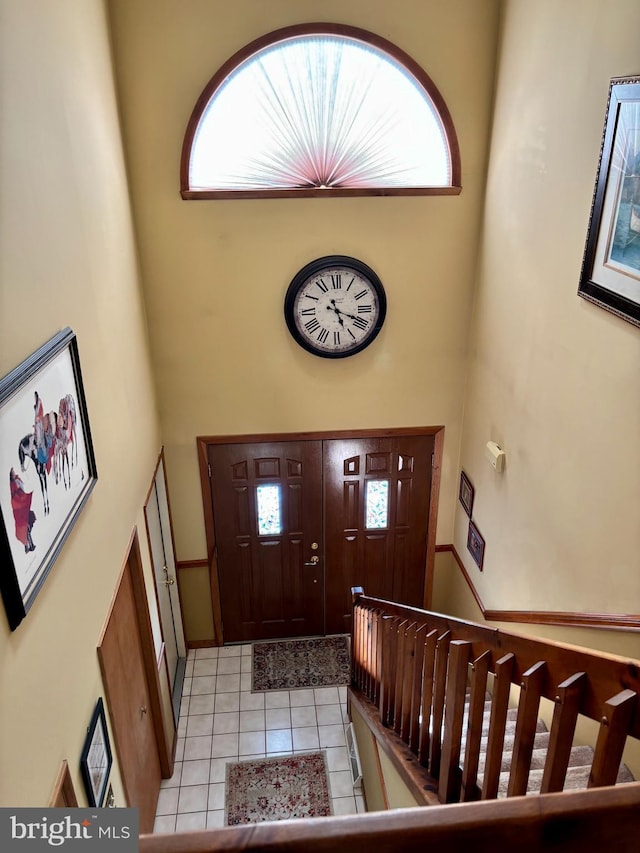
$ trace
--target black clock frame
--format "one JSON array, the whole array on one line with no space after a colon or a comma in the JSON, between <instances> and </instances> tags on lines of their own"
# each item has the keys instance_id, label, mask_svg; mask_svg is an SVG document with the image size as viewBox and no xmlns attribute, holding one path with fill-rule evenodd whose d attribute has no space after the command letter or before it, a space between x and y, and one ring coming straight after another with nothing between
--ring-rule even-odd
<instances>
[{"instance_id":1,"label":"black clock frame","mask_svg":"<svg viewBox=\"0 0 640 853\"><path fill-rule=\"evenodd\" d=\"M367 264L353 257L342 255L328 255L314 260L305 265L293 278L286 292L284 303L284 316L289 331L294 339L302 348L316 356L332 359L349 357L360 352L370 345L380 332L386 316L387 303L385 290L379 276ZM359 275L365 277L370 283L377 296L379 307L379 312L377 322L366 338L350 349L338 352L325 351L315 347L311 341L301 333L295 321L294 306L299 289L307 283L308 279L324 270L333 267L340 267L352 270Z\"/></svg>"}]
</instances>

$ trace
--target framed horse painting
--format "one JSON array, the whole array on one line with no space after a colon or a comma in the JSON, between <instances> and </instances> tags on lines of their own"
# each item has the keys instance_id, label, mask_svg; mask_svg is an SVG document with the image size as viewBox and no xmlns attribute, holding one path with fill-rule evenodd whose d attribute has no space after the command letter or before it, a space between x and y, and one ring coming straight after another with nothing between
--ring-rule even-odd
<instances>
[{"instance_id":1,"label":"framed horse painting","mask_svg":"<svg viewBox=\"0 0 640 853\"><path fill-rule=\"evenodd\" d=\"M97 481L97 475L75 334L68 328L57 334L0 381L0 551L4 568L0 576L0 588L11 630L15 630L31 607Z\"/></svg>"}]
</instances>

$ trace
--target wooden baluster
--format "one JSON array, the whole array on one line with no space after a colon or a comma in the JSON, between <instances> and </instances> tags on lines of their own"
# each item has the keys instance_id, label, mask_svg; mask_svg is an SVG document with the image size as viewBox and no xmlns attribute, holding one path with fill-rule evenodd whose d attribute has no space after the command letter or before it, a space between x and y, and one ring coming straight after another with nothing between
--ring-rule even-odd
<instances>
[{"instance_id":1,"label":"wooden baluster","mask_svg":"<svg viewBox=\"0 0 640 853\"><path fill-rule=\"evenodd\" d=\"M416 659L415 646L415 642L417 627L417 623L413 622L408 625L405 629L404 658L403 671L402 696L402 706L400 736L405 743L409 743L410 736L412 705L412 697Z\"/></svg>"},{"instance_id":2,"label":"wooden baluster","mask_svg":"<svg viewBox=\"0 0 640 853\"><path fill-rule=\"evenodd\" d=\"M354 687L360 689L360 664L358 652L359 644L359 625L360 605L355 605L353 611L351 646L351 658L352 662L351 669L351 682Z\"/></svg>"},{"instance_id":3,"label":"wooden baluster","mask_svg":"<svg viewBox=\"0 0 640 853\"><path fill-rule=\"evenodd\" d=\"M382 671L381 695L380 706L382 724L390 727L393 723L393 715L395 704L395 678L397 631L397 625L400 620L396 617L383 617Z\"/></svg>"},{"instance_id":4,"label":"wooden baluster","mask_svg":"<svg viewBox=\"0 0 640 853\"><path fill-rule=\"evenodd\" d=\"M547 673L547 665L545 661L539 661L523 674L522 679L510 775L508 785L507 796L516 796L526 794L539 711L540 698L542 694Z\"/></svg>"},{"instance_id":5,"label":"wooden baluster","mask_svg":"<svg viewBox=\"0 0 640 853\"><path fill-rule=\"evenodd\" d=\"M421 764L427 766L429 761L430 739L430 725L434 686L434 674L438 632L435 628L426 635L423 662L423 675L421 695L421 716L418 757Z\"/></svg>"},{"instance_id":6,"label":"wooden baluster","mask_svg":"<svg viewBox=\"0 0 640 853\"><path fill-rule=\"evenodd\" d=\"M473 662L471 678L471 685L465 755L462 777L462 792L461 801L466 802L478 799L479 795L477 783L477 776L480 754L488 673L491 660L491 653L487 651Z\"/></svg>"},{"instance_id":7,"label":"wooden baluster","mask_svg":"<svg viewBox=\"0 0 640 853\"><path fill-rule=\"evenodd\" d=\"M629 726L639 697L633 690L625 689L609 700L605 704L596 745L594 758L588 784L588 788L614 785L618 774Z\"/></svg>"},{"instance_id":8,"label":"wooden baluster","mask_svg":"<svg viewBox=\"0 0 640 853\"><path fill-rule=\"evenodd\" d=\"M372 702L375 688L375 655L376 653L374 640L373 629L375 615L373 607L368 610L367 635L367 656L367 697Z\"/></svg>"},{"instance_id":9,"label":"wooden baluster","mask_svg":"<svg viewBox=\"0 0 640 853\"><path fill-rule=\"evenodd\" d=\"M362 690L368 697L368 670L369 666L368 643L368 631L369 607L362 608L361 625L361 670Z\"/></svg>"},{"instance_id":10,"label":"wooden baluster","mask_svg":"<svg viewBox=\"0 0 640 853\"><path fill-rule=\"evenodd\" d=\"M421 704L423 671L425 652L425 641L427 629L426 624L422 624L415 632L414 641L415 658L413 674L413 681L411 697L411 712L410 721L409 744L410 748L414 754L418 755L419 749Z\"/></svg>"},{"instance_id":11,"label":"wooden baluster","mask_svg":"<svg viewBox=\"0 0 640 853\"><path fill-rule=\"evenodd\" d=\"M362 607L361 626L361 667L362 689L367 694L368 672L369 661L368 656L368 625L369 607Z\"/></svg>"},{"instance_id":12,"label":"wooden baluster","mask_svg":"<svg viewBox=\"0 0 640 853\"><path fill-rule=\"evenodd\" d=\"M438 795L441 802L449 803L459 801L461 782L460 758L465 699L468 677L468 666L471 653L471 643L455 640L450 643L445 708L444 731L439 779Z\"/></svg>"},{"instance_id":13,"label":"wooden baluster","mask_svg":"<svg viewBox=\"0 0 640 853\"><path fill-rule=\"evenodd\" d=\"M406 630L409 624L407 620L403 620L398 626L397 639L397 647L395 669L396 682L394 711L393 722L394 731L399 735L401 730L403 709L403 694L405 655Z\"/></svg>"},{"instance_id":14,"label":"wooden baluster","mask_svg":"<svg viewBox=\"0 0 640 853\"><path fill-rule=\"evenodd\" d=\"M557 792L563 790L568 765L582 696L587 681L585 672L578 672L558 685L547 753L541 786L541 793Z\"/></svg>"},{"instance_id":15,"label":"wooden baluster","mask_svg":"<svg viewBox=\"0 0 640 853\"><path fill-rule=\"evenodd\" d=\"M380 657L381 637L380 624L381 614L379 610L372 610L372 658L371 662L372 670L372 689L370 699L375 704L379 702L381 673L380 668Z\"/></svg>"},{"instance_id":16,"label":"wooden baluster","mask_svg":"<svg viewBox=\"0 0 640 853\"><path fill-rule=\"evenodd\" d=\"M440 766L442 747L442 731L449 649L451 634L448 630L438 640L436 655L436 659L434 689L431 744L429 762L429 769L432 776L438 778Z\"/></svg>"},{"instance_id":17,"label":"wooden baluster","mask_svg":"<svg viewBox=\"0 0 640 853\"><path fill-rule=\"evenodd\" d=\"M482 799L495 799L498 791L503 749L511 679L515 658L512 653L508 653L498 660L495 666L495 675L493 689L492 704L485 763L482 795Z\"/></svg>"}]
</instances>

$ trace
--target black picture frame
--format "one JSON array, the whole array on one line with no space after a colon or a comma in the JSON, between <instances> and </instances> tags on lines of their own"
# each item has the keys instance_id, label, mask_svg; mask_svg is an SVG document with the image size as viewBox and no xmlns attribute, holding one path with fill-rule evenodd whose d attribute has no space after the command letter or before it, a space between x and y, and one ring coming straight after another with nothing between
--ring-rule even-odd
<instances>
[{"instance_id":1,"label":"black picture frame","mask_svg":"<svg viewBox=\"0 0 640 853\"><path fill-rule=\"evenodd\" d=\"M470 519L468 528L467 547L480 571L483 571L483 567L485 548L485 541L474 522Z\"/></svg>"},{"instance_id":2,"label":"black picture frame","mask_svg":"<svg viewBox=\"0 0 640 853\"><path fill-rule=\"evenodd\" d=\"M101 696L97 702L93 713L81 755L80 763L81 773L88 801L90 807L101 807L104 801L112 763L112 758L103 700Z\"/></svg>"},{"instance_id":3,"label":"black picture frame","mask_svg":"<svg viewBox=\"0 0 640 853\"><path fill-rule=\"evenodd\" d=\"M631 323L640 327L640 77L612 78L610 84L601 149L578 291L578 295Z\"/></svg>"},{"instance_id":4,"label":"black picture frame","mask_svg":"<svg viewBox=\"0 0 640 853\"><path fill-rule=\"evenodd\" d=\"M65 328L0 380L0 555L4 569L0 576L0 588L10 628L15 630L31 608L97 481L97 475L76 337L71 328Z\"/></svg>"},{"instance_id":5,"label":"black picture frame","mask_svg":"<svg viewBox=\"0 0 640 853\"><path fill-rule=\"evenodd\" d=\"M460 477L459 494L459 500L465 511L470 518L472 515L473 506L475 491L473 486L465 472L461 471Z\"/></svg>"}]
</instances>

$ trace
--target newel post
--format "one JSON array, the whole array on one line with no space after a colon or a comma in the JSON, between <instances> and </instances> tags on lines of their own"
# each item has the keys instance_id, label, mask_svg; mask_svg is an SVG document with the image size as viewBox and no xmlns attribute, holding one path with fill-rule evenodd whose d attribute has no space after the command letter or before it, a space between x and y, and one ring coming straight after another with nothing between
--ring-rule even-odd
<instances>
[{"instance_id":1,"label":"newel post","mask_svg":"<svg viewBox=\"0 0 640 853\"><path fill-rule=\"evenodd\" d=\"M351 653L351 684L360 688L362 687L361 676L361 659L360 650L363 639L362 635L361 614L358 606L361 597L365 595L362 587L351 587L352 607Z\"/></svg>"}]
</instances>

